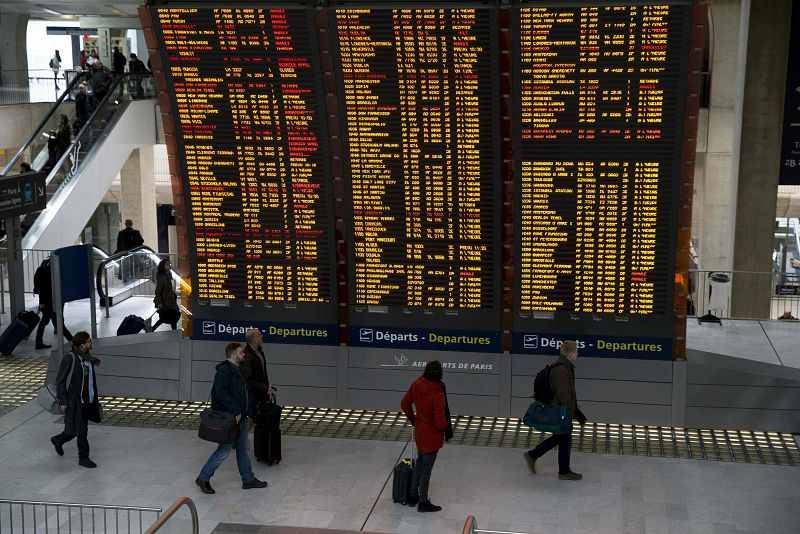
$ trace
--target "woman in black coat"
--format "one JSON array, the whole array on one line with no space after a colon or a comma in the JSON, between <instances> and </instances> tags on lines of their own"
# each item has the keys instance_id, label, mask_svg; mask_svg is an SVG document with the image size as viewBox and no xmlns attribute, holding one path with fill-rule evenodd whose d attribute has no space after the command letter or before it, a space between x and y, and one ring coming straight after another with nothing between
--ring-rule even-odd
<instances>
[{"instance_id":1,"label":"woman in black coat","mask_svg":"<svg viewBox=\"0 0 800 534\"><path fill-rule=\"evenodd\" d=\"M159 320L153 325L152 330L155 331L160 325L165 323L169 324L173 330L176 330L178 322L180 318L180 312L177 300L177 295L173 288L171 269L171 265L169 259L164 259L158 265L156 277L156 286L154 302L159 314Z\"/></svg>"}]
</instances>

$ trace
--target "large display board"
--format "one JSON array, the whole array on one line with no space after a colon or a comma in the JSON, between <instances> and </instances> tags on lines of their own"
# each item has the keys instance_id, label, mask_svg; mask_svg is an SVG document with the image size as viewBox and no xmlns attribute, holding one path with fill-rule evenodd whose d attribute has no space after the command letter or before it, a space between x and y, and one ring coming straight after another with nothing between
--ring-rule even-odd
<instances>
[{"instance_id":1,"label":"large display board","mask_svg":"<svg viewBox=\"0 0 800 534\"><path fill-rule=\"evenodd\" d=\"M155 21L164 45L163 61L176 113L184 187L189 196L189 228L195 249L192 270L195 316L205 319L195 325L195 334L225 338L234 322L273 321L266 334L287 333L276 338L308 342L335 342L335 307L332 286L334 272L329 160L319 77L318 52L312 14L309 9L287 9L167 7L155 9ZM294 323L318 325L314 329L296 328Z\"/></svg>"},{"instance_id":2,"label":"large display board","mask_svg":"<svg viewBox=\"0 0 800 534\"><path fill-rule=\"evenodd\" d=\"M193 269L195 338L240 338L246 325L262 326L268 341L463 351L555 353L563 338L577 338L583 355L669 359L672 353L676 233L692 1L520 1L510 4L340 1L326 5L238 2L221 6L172 0L151 8L177 135Z\"/></svg>"},{"instance_id":3,"label":"large display board","mask_svg":"<svg viewBox=\"0 0 800 534\"><path fill-rule=\"evenodd\" d=\"M621 351L659 358L671 356L675 209L679 181L688 29L692 6L679 3L622 5L600 2L584 7L571 2L549 7L546 2L530 2L513 11L515 40L514 101L516 108L515 154L516 262L518 276L515 290L514 351L520 352L556 351L559 339L577 336L584 353L612 356Z\"/></svg>"},{"instance_id":4,"label":"large display board","mask_svg":"<svg viewBox=\"0 0 800 534\"><path fill-rule=\"evenodd\" d=\"M350 198L349 273L351 344L497 351L499 347L498 190L497 55L495 10L464 3L457 7L423 8L385 4L375 7L348 3L329 12L338 62L339 103L344 141L344 159Z\"/></svg>"}]
</instances>

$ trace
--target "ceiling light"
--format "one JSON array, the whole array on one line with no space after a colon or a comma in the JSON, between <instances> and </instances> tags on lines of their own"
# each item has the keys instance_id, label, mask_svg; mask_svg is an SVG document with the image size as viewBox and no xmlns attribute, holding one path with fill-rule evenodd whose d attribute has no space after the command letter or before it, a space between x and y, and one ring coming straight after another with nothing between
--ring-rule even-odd
<instances>
[{"instance_id":1,"label":"ceiling light","mask_svg":"<svg viewBox=\"0 0 800 534\"><path fill-rule=\"evenodd\" d=\"M38 6L42 11L47 13L49 14L61 16L63 13L41 6Z\"/></svg>"}]
</instances>

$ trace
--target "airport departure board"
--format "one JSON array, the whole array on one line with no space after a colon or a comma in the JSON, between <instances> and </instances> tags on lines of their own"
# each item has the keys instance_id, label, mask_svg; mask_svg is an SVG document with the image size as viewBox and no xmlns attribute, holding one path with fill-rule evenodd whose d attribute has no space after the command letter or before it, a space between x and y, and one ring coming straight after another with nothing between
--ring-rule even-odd
<instances>
[{"instance_id":1,"label":"airport departure board","mask_svg":"<svg viewBox=\"0 0 800 534\"><path fill-rule=\"evenodd\" d=\"M515 142L516 273L515 304L519 313L515 320L516 348L540 351L541 338L529 337L525 347L525 331L568 335L576 330L594 334L629 334L632 327L640 334L669 341L672 327L675 203L679 176L685 87L685 61L690 6L681 3L591 4L565 3L548 7L546 2L528 2L514 10L516 41L514 69L516 119ZM655 352L670 351L668 343L654 343Z\"/></svg>"},{"instance_id":2,"label":"airport departure board","mask_svg":"<svg viewBox=\"0 0 800 534\"><path fill-rule=\"evenodd\" d=\"M154 11L163 42L164 69L172 91L188 205L187 212L194 241L193 290L198 304L220 309L244 307L238 317L268 316L263 304L302 304L309 319L321 319L308 311L332 302L333 253L331 184L317 46L312 14L309 9L217 8L165 7ZM274 315L285 317L293 312L275 308Z\"/></svg>"},{"instance_id":3,"label":"airport departure board","mask_svg":"<svg viewBox=\"0 0 800 534\"><path fill-rule=\"evenodd\" d=\"M350 239L350 296L352 305L375 305L413 310L489 310L497 314L497 140L494 60L496 56L494 11L466 6L460 7L432 8L341 8L332 11L339 64L339 102L345 142L345 167L349 172L350 207L352 212ZM432 319L419 314L420 326ZM408 326L407 316L399 319Z\"/></svg>"},{"instance_id":4,"label":"airport departure board","mask_svg":"<svg viewBox=\"0 0 800 534\"><path fill-rule=\"evenodd\" d=\"M305 2L213 4L157 0L150 10L171 103L186 202L196 338L228 339L253 323L261 326L270 341L461 351L554 353L564 338L576 337L583 356L671 358L676 231L693 0L638 1L516 0L509 3L336 0L323 6Z\"/></svg>"}]
</instances>

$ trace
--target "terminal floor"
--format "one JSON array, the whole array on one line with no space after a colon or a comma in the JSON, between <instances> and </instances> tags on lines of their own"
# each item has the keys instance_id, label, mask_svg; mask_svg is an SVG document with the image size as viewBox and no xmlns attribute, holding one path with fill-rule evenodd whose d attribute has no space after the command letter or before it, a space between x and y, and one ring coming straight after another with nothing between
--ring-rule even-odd
<instances>
[{"instance_id":1,"label":"terminal floor","mask_svg":"<svg viewBox=\"0 0 800 534\"><path fill-rule=\"evenodd\" d=\"M409 453L405 442L284 436L282 462L276 466L254 465L256 476L269 482L267 489L242 490L233 457L227 459L211 482L217 494L203 495L192 481L214 446L197 438L195 431L91 425L89 437L97 469L89 470L78 466L74 441L66 446L66 456L58 457L47 439L62 429L56 418L43 411L32 401L0 417L0 498L165 507L184 494L197 502L203 534L213 531L219 522L380 532L431 533L459 532L468 514L475 515L481 528L531 533L620 532L796 533L800 518L800 469L794 467L588 453L574 453L572 467L585 475L581 482L558 481L555 452L539 461L539 474L530 474L522 458L523 448L447 445L439 454L431 485L431 499L445 510L429 515L391 502L390 472L399 458Z\"/></svg>"}]
</instances>

